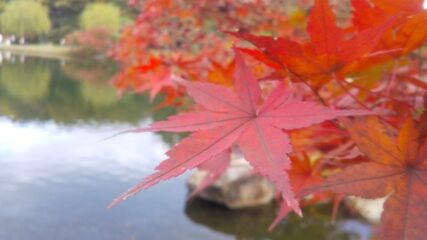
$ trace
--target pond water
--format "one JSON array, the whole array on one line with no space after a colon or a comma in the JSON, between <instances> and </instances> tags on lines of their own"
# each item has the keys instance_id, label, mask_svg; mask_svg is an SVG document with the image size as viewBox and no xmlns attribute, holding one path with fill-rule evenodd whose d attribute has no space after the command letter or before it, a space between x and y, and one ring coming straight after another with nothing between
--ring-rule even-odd
<instances>
[{"instance_id":1,"label":"pond water","mask_svg":"<svg viewBox=\"0 0 427 240\"><path fill-rule=\"evenodd\" d=\"M0 61L0 239L23 240L31 239L60 240L82 240L187 239L219 240L230 239L368 239L372 227L356 217L341 212L335 226L330 223L331 206L327 205L312 207L304 209L305 218L301 219L292 215L288 218L273 232L267 234L266 229L273 219L276 209L274 205L240 211L231 211L216 205L197 200L186 204L185 175L158 185L141 193L109 211L106 207L111 200L146 176L164 157L164 153L177 139L176 135L138 134L125 135L106 141L100 140L120 131L161 119L172 113L171 109L154 110L147 97L139 95L124 95L118 98L115 90L109 83L115 69L113 65L104 63L83 63L77 60L52 60L15 56Z\"/></svg>"}]
</instances>

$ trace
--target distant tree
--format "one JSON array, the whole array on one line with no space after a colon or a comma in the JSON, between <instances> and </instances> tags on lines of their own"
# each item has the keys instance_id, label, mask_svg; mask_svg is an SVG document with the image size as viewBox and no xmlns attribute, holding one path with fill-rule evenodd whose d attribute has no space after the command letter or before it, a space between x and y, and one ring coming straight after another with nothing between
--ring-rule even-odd
<instances>
[{"instance_id":1,"label":"distant tree","mask_svg":"<svg viewBox=\"0 0 427 240\"><path fill-rule=\"evenodd\" d=\"M33 0L19 0L15 1L11 1L5 5L3 14L0 16L0 20L1 32L7 34L13 34L19 37L24 37L31 38L46 34L50 31L51 27L51 22L49 18L48 11L42 4Z\"/></svg>"},{"instance_id":2,"label":"distant tree","mask_svg":"<svg viewBox=\"0 0 427 240\"><path fill-rule=\"evenodd\" d=\"M79 28L79 23L78 19L85 6L88 2L93 0L37 0L39 1L49 8L49 15L52 22L52 29L49 35L50 40L55 42L59 42L66 35L71 32Z\"/></svg>"},{"instance_id":3,"label":"distant tree","mask_svg":"<svg viewBox=\"0 0 427 240\"><path fill-rule=\"evenodd\" d=\"M49 8L49 15L51 19L52 23L52 30L49 35L50 39L57 42L63 38L63 37L79 28L80 24L79 18L84 9L86 5L91 4L98 2L103 2L99 0L36 0L42 3ZM111 3L120 8L120 11L122 18L129 19L133 19L137 12L135 8L129 7L126 0L102 0L105 2ZM6 0L0 0L0 9L1 7L1 2Z\"/></svg>"},{"instance_id":4,"label":"distant tree","mask_svg":"<svg viewBox=\"0 0 427 240\"><path fill-rule=\"evenodd\" d=\"M112 4L104 3L94 3L92 4L88 4L81 15L80 20L80 25L83 30L88 30L92 28L103 28L113 33L117 33L120 27L121 23L120 9L116 6Z\"/></svg>"}]
</instances>

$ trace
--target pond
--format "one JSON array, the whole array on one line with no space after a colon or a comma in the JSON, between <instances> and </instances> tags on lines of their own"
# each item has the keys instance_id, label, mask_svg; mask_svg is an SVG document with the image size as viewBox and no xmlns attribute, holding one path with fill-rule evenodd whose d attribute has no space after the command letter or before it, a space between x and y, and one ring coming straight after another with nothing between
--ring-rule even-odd
<instances>
[{"instance_id":1,"label":"pond","mask_svg":"<svg viewBox=\"0 0 427 240\"><path fill-rule=\"evenodd\" d=\"M83 63L78 60L51 60L10 55L0 61L0 206L0 239L23 240L31 239L60 240L71 239L88 240L101 239L106 240L163 239L202 239L206 240L241 239L368 239L371 232L371 226L353 215L341 211L335 225L330 224L331 206L327 205L305 208L303 220L293 215L284 220L272 233L267 233L267 228L274 218L276 207L272 205L239 211L231 211L219 206L198 200L186 204L187 190L184 183L188 174L160 184L139 194L109 211L106 207L111 200L146 176L164 157L164 152L178 139L176 135L140 134L128 134L104 141L100 140L120 131L161 119L173 113L171 109L154 110L155 103L151 104L146 96L127 94L119 97L110 82L116 68L110 63Z\"/></svg>"}]
</instances>

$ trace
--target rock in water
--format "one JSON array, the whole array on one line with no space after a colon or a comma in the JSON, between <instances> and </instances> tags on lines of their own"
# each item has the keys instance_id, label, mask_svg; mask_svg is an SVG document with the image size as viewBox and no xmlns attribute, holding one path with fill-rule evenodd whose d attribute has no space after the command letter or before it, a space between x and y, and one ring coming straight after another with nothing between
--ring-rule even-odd
<instances>
[{"instance_id":1,"label":"rock in water","mask_svg":"<svg viewBox=\"0 0 427 240\"><path fill-rule=\"evenodd\" d=\"M351 197L347 197L345 202L349 207L354 209L358 211L359 214L369 222L373 224L379 224L381 219L381 215L383 211L383 207L385 200L386 202L387 197L380 198L376 199L366 199L358 197L352 196Z\"/></svg>"},{"instance_id":2,"label":"rock in water","mask_svg":"<svg viewBox=\"0 0 427 240\"><path fill-rule=\"evenodd\" d=\"M268 182L265 178L253 174L252 167L242 158L233 158L228 169L223 174L214 184L208 187L196 196L204 200L214 202L225 206L231 209L235 209L258 206L270 203L274 197L274 186ZM207 174L205 171L197 170L188 178L187 185L192 192L202 181Z\"/></svg>"}]
</instances>

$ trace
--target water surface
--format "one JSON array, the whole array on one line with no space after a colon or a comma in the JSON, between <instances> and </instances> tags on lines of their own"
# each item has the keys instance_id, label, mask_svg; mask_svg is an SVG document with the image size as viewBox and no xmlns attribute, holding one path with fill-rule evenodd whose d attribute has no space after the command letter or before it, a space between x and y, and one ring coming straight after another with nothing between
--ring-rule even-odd
<instances>
[{"instance_id":1,"label":"water surface","mask_svg":"<svg viewBox=\"0 0 427 240\"><path fill-rule=\"evenodd\" d=\"M136 134L125 135L106 141L99 140L125 129L147 124L155 119L163 119L174 111L167 109L155 111L146 96L127 94L118 98L115 90L110 83L115 67L109 63L84 63L74 60L64 61L12 56L0 62L0 206L0 239L24 240L31 239L61 240L70 239L88 240L165 239L225 239L368 239L370 226L357 218L341 214L337 225L330 224L330 205L318 206L305 209L306 217L302 220L295 216L289 216L272 234L265 231L273 219L276 210L274 205L234 212L202 201L186 202L185 175L158 185L128 200L114 209L107 210L106 206L115 197L133 185L150 172L164 157L164 152L178 139L176 135Z\"/></svg>"}]
</instances>

